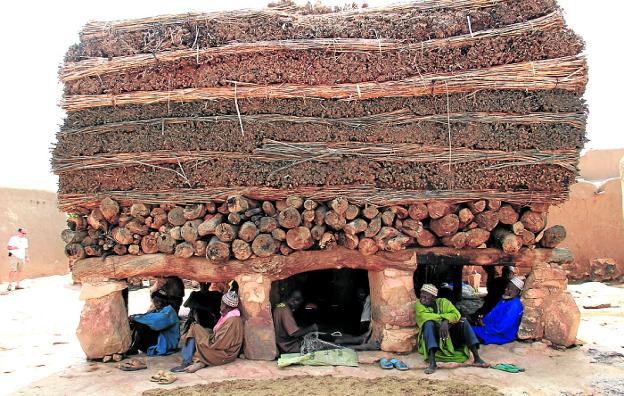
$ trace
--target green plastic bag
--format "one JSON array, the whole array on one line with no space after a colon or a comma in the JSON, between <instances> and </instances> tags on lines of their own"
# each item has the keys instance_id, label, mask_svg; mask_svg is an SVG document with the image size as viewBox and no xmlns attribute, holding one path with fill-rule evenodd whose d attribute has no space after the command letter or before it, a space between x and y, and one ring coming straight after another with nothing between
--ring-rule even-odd
<instances>
[{"instance_id":1,"label":"green plastic bag","mask_svg":"<svg viewBox=\"0 0 624 396\"><path fill-rule=\"evenodd\" d=\"M281 368L296 364L312 366L339 366L358 367L358 360L357 353L351 349L345 348L343 349L337 349L318 351L302 355L297 353L283 354L278 358L278 367Z\"/></svg>"}]
</instances>

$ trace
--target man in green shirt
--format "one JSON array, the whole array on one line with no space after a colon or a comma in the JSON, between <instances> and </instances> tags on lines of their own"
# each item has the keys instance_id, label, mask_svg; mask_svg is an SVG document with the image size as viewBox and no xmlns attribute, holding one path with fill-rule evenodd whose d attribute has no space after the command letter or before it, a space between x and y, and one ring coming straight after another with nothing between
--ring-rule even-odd
<instances>
[{"instance_id":1,"label":"man in green shirt","mask_svg":"<svg viewBox=\"0 0 624 396\"><path fill-rule=\"evenodd\" d=\"M420 330L418 338L418 350L428 361L429 365L425 370L425 374L432 374L437 368L436 360L448 362L465 362L469 357L469 351L473 353L474 365L485 368L490 366L478 355L479 344L478 340L468 321L462 318L459 312L450 301L444 298L437 298L438 290L434 285L426 284L421 287L420 299L415 303L415 315L416 323Z\"/></svg>"}]
</instances>

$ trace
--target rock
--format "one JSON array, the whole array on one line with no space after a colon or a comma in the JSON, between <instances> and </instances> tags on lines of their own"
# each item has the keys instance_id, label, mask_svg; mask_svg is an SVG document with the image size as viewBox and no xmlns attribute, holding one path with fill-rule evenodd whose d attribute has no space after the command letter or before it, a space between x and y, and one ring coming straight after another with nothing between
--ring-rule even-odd
<instances>
[{"instance_id":1,"label":"rock","mask_svg":"<svg viewBox=\"0 0 624 396\"><path fill-rule=\"evenodd\" d=\"M240 305L241 312L244 320L244 354L247 359L256 360L274 360L278 355L276 345L270 300L271 280L261 275L252 276L246 275L235 278L239 285Z\"/></svg>"},{"instance_id":2,"label":"rock","mask_svg":"<svg viewBox=\"0 0 624 396\"><path fill-rule=\"evenodd\" d=\"M590 279L593 281L601 281L614 280L622 276L622 268L619 268L615 259L611 258L596 258L591 260L590 261L589 266L590 272Z\"/></svg>"},{"instance_id":3,"label":"rock","mask_svg":"<svg viewBox=\"0 0 624 396\"><path fill-rule=\"evenodd\" d=\"M414 328L402 328L398 329L390 328L391 329L385 328L382 332L381 350L388 352L403 353L412 352L416 345L416 338L417 330Z\"/></svg>"},{"instance_id":4,"label":"rock","mask_svg":"<svg viewBox=\"0 0 624 396\"><path fill-rule=\"evenodd\" d=\"M564 263L561 267L565 272L568 279L573 280L586 280L590 279L590 267L589 262L585 261L581 262L582 261L573 260L572 262Z\"/></svg>"},{"instance_id":5,"label":"rock","mask_svg":"<svg viewBox=\"0 0 624 396\"><path fill-rule=\"evenodd\" d=\"M126 352L130 346L131 342L131 334L129 326L127 309L120 289L113 292L102 297L90 299L86 299L81 315L79 325L76 332L76 335L88 359L98 359L108 355Z\"/></svg>"},{"instance_id":6,"label":"rock","mask_svg":"<svg viewBox=\"0 0 624 396\"><path fill-rule=\"evenodd\" d=\"M544 308L544 312L548 314L544 318L544 335L546 339L557 345L568 347L574 345L580 321L580 312L572 296L566 291L556 295L552 295L545 300Z\"/></svg>"},{"instance_id":7,"label":"rock","mask_svg":"<svg viewBox=\"0 0 624 396\"><path fill-rule=\"evenodd\" d=\"M543 337L544 333L544 328L542 320L544 309L544 298L525 299L523 295L522 301L523 305L523 314L518 333L518 338L522 340L539 339Z\"/></svg>"},{"instance_id":8,"label":"rock","mask_svg":"<svg viewBox=\"0 0 624 396\"><path fill-rule=\"evenodd\" d=\"M566 289L568 284L566 274L564 270L547 266L538 268L534 268L525 281L525 289L542 288L564 290Z\"/></svg>"}]
</instances>

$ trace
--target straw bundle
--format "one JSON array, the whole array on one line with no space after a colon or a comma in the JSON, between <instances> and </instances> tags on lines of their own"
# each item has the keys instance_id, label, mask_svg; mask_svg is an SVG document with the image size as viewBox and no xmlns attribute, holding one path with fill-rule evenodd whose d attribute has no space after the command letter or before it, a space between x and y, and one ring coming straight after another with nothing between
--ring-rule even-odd
<instances>
[{"instance_id":1,"label":"straw bundle","mask_svg":"<svg viewBox=\"0 0 624 396\"><path fill-rule=\"evenodd\" d=\"M337 244L371 254L378 250L398 250L408 246L497 247L508 250L538 244L548 204L563 203L577 174L578 155L584 141L586 109L581 97L588 79L582 40L567 29L554 0L428 0L385 8L336 11L284 7L203 14L170 15L129 21L91 22L81 31L81 42L70 49L58 75L66 87L61 106L69 113L53 149L52 170L59 175L59 207L77 214L73 224L88 224L86 229L64 233L72 257L163 252L185 257L204 255L213 259L239 259L309 249L327 249Z\"/></svg>"}]
</instances>

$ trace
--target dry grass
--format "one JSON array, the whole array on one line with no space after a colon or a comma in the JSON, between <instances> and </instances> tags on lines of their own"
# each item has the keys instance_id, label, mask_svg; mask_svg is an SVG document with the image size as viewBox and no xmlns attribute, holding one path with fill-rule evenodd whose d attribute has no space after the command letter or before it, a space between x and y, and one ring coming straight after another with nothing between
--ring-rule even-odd
<instances>
[{"instance_id":1,"label":"dry grass","mask_svg":"<svg viewBox=\"0 0 624 396\"><path fill-rule=\"evenodd\" d=\"M326 50L332 53L346 52L397 51L427 51L442 47L467 45L478 40L496 37L510 37L530 32L560 29L564 27L564 21L560 12L556 11L545 16L524 22L514 24L500 28L473 32L469 34L414 43L401 40L332 38L265 41L241 43L233 43L218 47L199 49L195 48L119 57L111 58L91 58L76 62L69 62L63 65L58 73L62 83L87 77L122 71L127 69L145 67L159 63L175 61L186 58L194 58L199 59L208 56L264 52L284 50Z\"/></svg>"},{"instance_id":2,"label":"dry grass","mask_svg":"<svg viewBox=\"0 0 624 396\"><path fill-rule=\"evenodd\" d=\"M202 100L260 98L280 99L285 98L313 98L353 100L386 97L406 97L473 92L480 90L538 90L559 89L579 92L584 90L587 80L587 69L586 60L581 56L573 56L541 61L520 63L458 73L430 74L397 81L352 83L332 85L310 86L289 84L261 85L237 83L236 87L194 88L165 91L141 91L115 95L75 95L65 97L61 104L66 111L75 111L95 107L134 104L145 105L150 104Z\"/></svg>"},{"instance_id":3,"label":"dry grass","mask_svg":"<svg viewBox=\"0 0 624 396\"><path fill-rule=\"evenodd\" d=\"M72 129L68 129L58 132L59 136L75 134L98 134L122 130L126 131L147 126L160 126L163 133L168 125L197 123L195 122L238 122L242 120L245 124L252 123L266 123L283 122L297 124L315 124L336 126L348 128L367 128L397 126L430 122L444 124L450 123L525 124L529 125L542 124L565 124L578 128L585 128L586 115L582 113L551 113L547 112L522 114L508 113L475 112L461 113L436 114L419 116L414 114L409 108L400 110L359 117L333 118L293 116L280 114L230 115L223 115L196 117L164 117L151 119L126 121Z\"/></svg>"},{"instance_id":4,"label":"dry grass","mask_svg":"<svg viewBox=\"0 0 624 396\"><path fill-rule=\"evenodd\" d=\"M453 203L458 203L482 199L496 199L511 203L526 205L537 203L559 204L567 200L568 191L530 191L462 190L398 190L380 189L373 186L360 185L356 186L339 186L305 187L293 189L280 189L261 187L213 187L203 190L185 189L146 191L108 191L91 194L58 194L59 207L62 211L70 213L79 212L81 208L92 208L97 206L104 197L109 197L117 201L122 205L128 206L135 202L140 202L157 205L167 203L184 205L210 201L222 202L230 195L243 195L249 198L259 200L281 200L290 195L298 195L319 201L327 201L343 195L351 202L360 205L370 204L382 207L394 205L406 205L437 200L442 200Z\"/></svg>"},{"instance_id":5,"label":"dry grass","mask_svg":"<svg viewBox=\"0 0 624 396\"><path fill-rule=\"evenodd\" d=\"M509 0L421 0L407 4L376 8L364 8L320 15L302 15L278 8L274 9L254 10L240 10L203 13L171 14L131 20L105 21L92 21L86 24L80 34L81 40L99 38L112 34L121 34L128 32L147 30L159 25L169 25L201 23L206 23L213 20L228 20L235 24L242 19L265 19L269 17L284 17L290 22L295 22L300 24L311 23L320 19L333 19L337 17L364 18L373 15L383 14L402 13L413 11L428 11L439 9L458 10L488 8Z\"/></svg>"}]
</instances>

